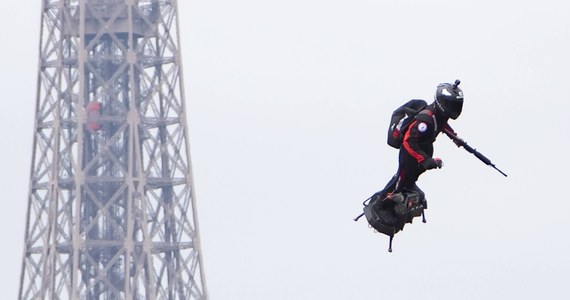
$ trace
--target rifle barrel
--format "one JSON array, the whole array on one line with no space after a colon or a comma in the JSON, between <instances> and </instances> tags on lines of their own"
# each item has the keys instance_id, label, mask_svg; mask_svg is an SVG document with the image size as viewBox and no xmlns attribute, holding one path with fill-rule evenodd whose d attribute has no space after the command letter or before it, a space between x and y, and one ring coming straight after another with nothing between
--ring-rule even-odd
<instances>
[{"instance_id":1,"label":"rifle barrel","mask_svg":"<svg viewBox=\"0 0 570 300\"><path fill-rule=\"evenodd\" d=\"M474 155L480 160L487 165L491 166L492 167L502 174L503 176L507 177L507 174L506 174L495 166L491 161L491 160L486 157L475 149L467 144L467 143L458 137L455 133L451 132L448 128L444 128L443 131L445 134L453 140L457 142L458 145L463 147L465 150Z\"/></svg>"}]
</instances>

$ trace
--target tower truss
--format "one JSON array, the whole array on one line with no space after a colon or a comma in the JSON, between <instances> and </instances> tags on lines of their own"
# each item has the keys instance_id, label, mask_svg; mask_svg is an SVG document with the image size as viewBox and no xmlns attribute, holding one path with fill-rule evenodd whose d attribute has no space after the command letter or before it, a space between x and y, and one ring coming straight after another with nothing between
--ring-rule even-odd
<instances>
[{"instance_id":1,"label":"tower truss","mask_svg":"<svg viewBox=\"0 0 570 300\"><path fill-rule=\"evenodd\" d=\"M197 222L183 89L176 0L42 0L40 50L34 138L25 240L19 295L20 299L207 299Z\"/></svg>"}]
</instances>

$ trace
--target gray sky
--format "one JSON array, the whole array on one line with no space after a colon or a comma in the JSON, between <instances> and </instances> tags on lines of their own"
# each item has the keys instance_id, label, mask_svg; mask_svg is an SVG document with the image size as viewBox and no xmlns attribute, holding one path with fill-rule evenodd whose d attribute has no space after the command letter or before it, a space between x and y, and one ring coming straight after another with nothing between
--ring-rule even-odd
<instances>
[{"instance_id":1,"label":"gray sky","mask_svg":"<svg viewBox=\"0 0 570 300\"><path fill-rule=\"evenodd\" d=\"M212 299L417 299L564 299L570 271L569 197L564 190L568 185L570 163L567 158L570 67L570 5L565 1L470 1L300 0L278 1L247 0L179 1L185 87L192 157L208 292ZM364 219L356 223L351 220L361 211L361 202L384 185L396 170L398 152L385 144L385 133L391 111L410 98L432 99L437 83L461 79L466 101L462 117L450 123L464 139L494 161L509 177L505 178L442 136L436 142L436 156L443 157L445 168L425 173L418 182L429 198L428 223L415 222L396 236L393 253L386 252L388 238L369 229ZM17 295L21 264L31 157L39 39L40 1L25 5L15 0L0 3L2 36L0 80L3 93L0 126L3 142L0 177L5 208L0 212L0 233L2 237L0 291L11 298Z\"/></svg>"}]
</instances>

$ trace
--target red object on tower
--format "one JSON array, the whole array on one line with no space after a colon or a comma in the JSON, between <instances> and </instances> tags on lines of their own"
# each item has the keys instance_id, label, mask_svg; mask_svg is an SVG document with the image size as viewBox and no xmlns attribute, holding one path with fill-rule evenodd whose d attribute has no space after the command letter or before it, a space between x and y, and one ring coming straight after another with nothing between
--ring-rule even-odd
<instances>
[{"instance_id":1,"label":"red object on tower","mask_svg":"<svg viewBox=\"0 0 570 300\"><path fill-rule=\"evenodd\" d=\"M87 114L87 126L89 130L94 131L98 130L101 128L101 124L98 122L99 116L100 118L102 105L100 102L91 102L89 103L88 103L86 108Z\"/></svg>"}]
</instances>

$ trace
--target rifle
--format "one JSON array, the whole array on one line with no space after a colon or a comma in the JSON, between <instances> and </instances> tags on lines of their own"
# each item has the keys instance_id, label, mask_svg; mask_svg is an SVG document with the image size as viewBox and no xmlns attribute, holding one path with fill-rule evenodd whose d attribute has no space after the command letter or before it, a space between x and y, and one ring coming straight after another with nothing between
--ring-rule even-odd
<instances>
[{"instance_id":1,"label":"rifle","mask_svg":"<svg viewBox=\"0 0 570 300\"><path fill-rule=\"evenodd\" d=\"M446 135L454 141L459 147L463 147L465 150L474 155L480 160L487 165L491 166L507 178L507 174L506 174L499 169L487 158L475 149L470 146L453 132L448 128L444 128L443 131Z\"/></svg>"}]
</instances>

